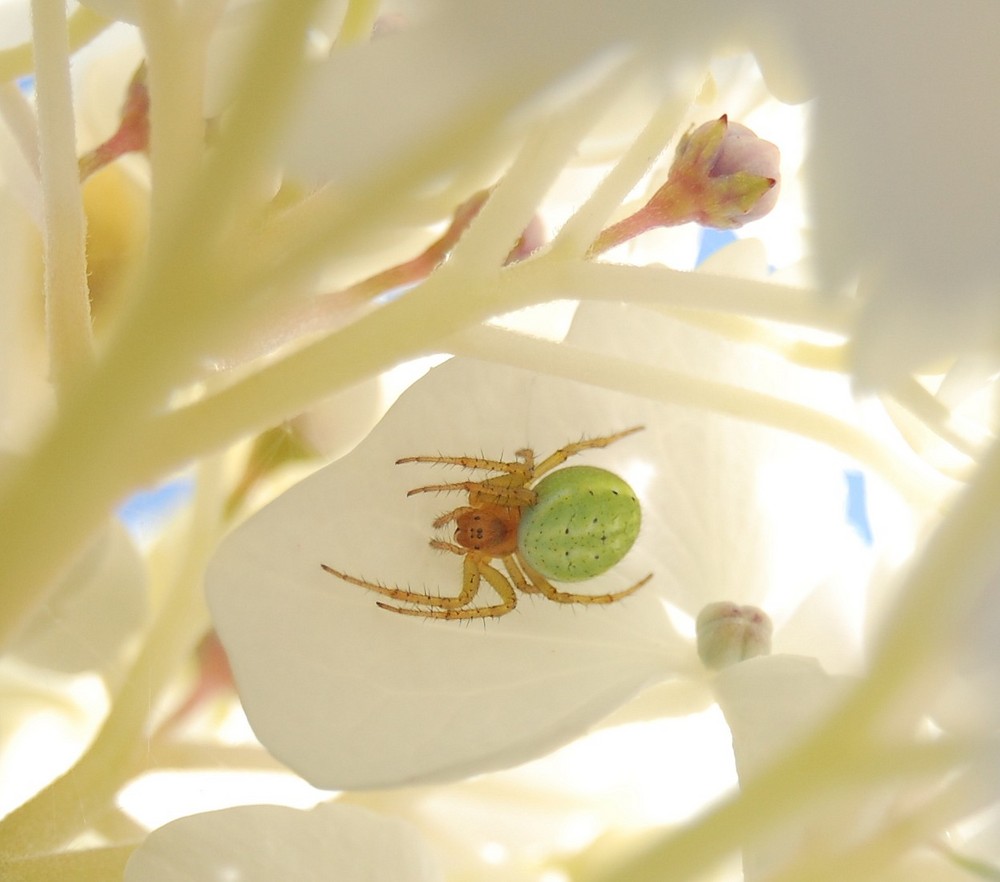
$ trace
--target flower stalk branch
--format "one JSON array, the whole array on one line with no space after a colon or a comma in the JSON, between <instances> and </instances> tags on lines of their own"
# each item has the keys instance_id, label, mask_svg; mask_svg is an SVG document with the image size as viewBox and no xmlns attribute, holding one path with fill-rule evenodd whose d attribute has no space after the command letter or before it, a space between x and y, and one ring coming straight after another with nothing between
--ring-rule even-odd
<instances>
[{"instance_id":1,"label":"flower stalk branch","mask_svg":"<svg viewBox=\"0 0 1000 882\"><path fill-rule=\"evenodd\" d=\"M41 0L32 0L32 21L36 61L40 169L44 206L44 226L46 322L51 378L60 395L92 367L94 356L85 249L85 223L80 182L76 166L74 114L69 71L69 45L65 6Z\"/></svg>"},{"instance_id":2,"label":"flower stalk branch","mask_svg":"<svg viewBox=\"0 0 1000 882\"><path fill-rule=\"evenodd\" d=\"M675 133L689 103L672 97L657 110L625 153L590 195L585 203L570 217L559 231L551 244L551 250L560 252L565 257L583 258L589 244L597 237L602 225L622 203Z\"/></svg>"},{"instance_id":3,"label":"flower stalk branch","mask_svg":"<svg viewBox=\"0 0 1000 882\"><path fill-rule=\"evenodd\" d=\"M858 731L845 741L840 724L844 717L838 714L818 731L781 756L761 774L741 784L740 794L707 812L701 820L665 837L591 879L595 882L660 882L667 877L672 882L688 882L746 844L758 842L784 822L855 786L869 788L882 782L893 784L929 779L979 758L987 762L996 745L982 744L976 751L967 744L880 744ZM954 807L948 813L954 819Z\"/></svg>"},{"instance_id":4,"label":"flower stalk branch","mask_svg":"<svg viewBox=\"0 0 1000 882\"><path fill-rule=\"evenodd\" d=\"M886 449L856 428L824 413L777 397L590 351L579 351L564 343L559 344L485 325L465 330L446 341L453 353L520 367L528 366L537 371L656 400L712 411L807 437L840 451L873 469L915 505L934 510L947 483L923 469L905 465L896 453Z\"/></svg>"},{"instance_id":5,"label":"flower stalk branch","mask_svg":"<svg viewBox=\"0 0 1000 882\"><path fill-rule=\"evenodd\" d=\"M377 18L379 3L375 0L349 0L342 24L335 43L339 47L365 41L369 39Z\"/></svg>"},{"instance_id":6,"label":"flower stalk branch","mask_svg":"<svg viewBox=\"0 0 1000 882\"><path fill-rule=\"evenodd\" d=\"M6 483L0 505L0 521L11 526L0 534L0 555L5 561L3 601L0 607L0 647L12 638L58 576L121 499L136 488L164 474L149 472L145 452L134 442L149 414L162 407L173 389L191 380L192 362L237 314L237 302L225 295L240 287L242 274L223 279L210 246L218 241L213 225L221 226L220 214L234 207L233 194L241 191L239 173L253 177L263 159L257 144L265 131L275 131L283 116L275 110L300 67L300 47L313 4L300 2L291 16L283 3L268 6L277 22L265 22L251 75L243 81L243 113L234 115L234 136L221 138L212 164L189 182L177 182L178 191L199 190L199 197L173 203L175 209L162 209L153 226L150 259L144 277L133 293L133 302L91 375L75 382L50 430ZM171 129L168 117L158 126L156 110L173 106L156 93L171 88L170 80L158 79L157 54L149 58L154 167L158 141ZM80 192L76 156L71 156L72 180L65 185ZM271 77L260 94L246 91L260 85L255 77ZM154 180L154 189L162 189L176 180L169 177ZM48 539L60 535L57 554ZM243 130L260 126L253 139ZM86 469L72 469L69 464L86 462ZM188 260L177 261L176 254L188 254ZM171 457L174 467L183 460Z\"/></svg>"},{"instance_id":7,"label":"flower stalk branch","mask_svg":"<svg viewBox=\"0 0 1000 882\"><path fill-rule=\"evenodd\" d=\"M133 844L111 847L68 851L55 854L18 859L3 867L7 882L50 882L54 880L71 879L75 882L108 882L115 879L121 879L126 863L135 849Z\"/></svg>"},{"instance_id":8,"label":"flower stalk branch","mask_svg":"<svg viewBox=\"0 0 1000 882\"><path fill-rule=\"evenodd\" d=\"M128 153L147 150L149 142L149 99L146 81L146 66L142 63L129 83L118 129L109 138L81 157L78 162L80 178L84 180L117 158Z\"/></svg>"},{"instance_id":9,"label":"flower stalk branch","mask_svg":"<svg viewBox=\"0 0 1000 882\"><path fill-rule=\"evenodd\" d=\"M838 882L845 879L877 878L874 874L882 872L910 849L927 842L936 832L989 804L989 796L976 786L984 776L989 777L989 762L965 771L918 805L909 807L899 816L892 814L868 837L844 852L833 855L826 853L801 856L789 869L770 876L768 882L800 882L803 878L815 882Z\"/></svg>"}]
</instances>

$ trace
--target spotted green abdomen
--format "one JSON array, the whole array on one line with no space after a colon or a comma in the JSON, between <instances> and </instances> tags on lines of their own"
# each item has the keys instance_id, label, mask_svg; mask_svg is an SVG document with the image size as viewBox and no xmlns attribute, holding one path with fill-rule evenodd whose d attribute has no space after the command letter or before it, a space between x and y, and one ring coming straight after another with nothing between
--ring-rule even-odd
<instances>
[{"instance_id":1,"label":"spotted green abdomen","mask_svg":"<svg viewBox=\"0 0 1000 882\"><path fill-rule=\"evenodd\" d=\"M518 533L518 548L527 563L547 578L569 582L586 580L606 572L623 558L638 537L641 521L641 509L634 492L626 482L611 472L591 466L572 466L550 473L533 488L538 496L537 504L523 511Z\"/></svg>"}]
</instances>

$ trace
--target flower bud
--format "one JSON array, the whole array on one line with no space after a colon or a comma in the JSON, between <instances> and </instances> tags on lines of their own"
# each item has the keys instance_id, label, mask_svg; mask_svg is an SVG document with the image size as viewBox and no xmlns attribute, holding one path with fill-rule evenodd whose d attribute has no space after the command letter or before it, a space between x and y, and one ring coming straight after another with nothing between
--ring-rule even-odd
<instances>
[{"instance_id":1,"label":"flower bud","mask_svg":"<svg viewBox=\"0 0 1000 882\"><path fill-rule=\"evenodd\" d=\"M770 618L759 608L752 606L740 606L732 602L725 601L710 604L703 608L696 619L697 646L699 655L706 667L717 670L725 668L752 657L770 654L771 647L772 625Z\"/></svg>"},{"instance_id":2,"label":"flower bud","mask_svg":"<svg viewBox=\"0 0 1000 882\"><path fill-rule=\"evenodd\" d=\"M667 181L650 202L650 206L663 215L662 223L693 221L705 226L721 229L734 229L766 215L775 205L779 191L780 169L780 152L775 145L760 138L748 128L738 123L730 123L724 114L720 119L702 125L684 135L678 145Z\"/></svg>"}]
</instances>

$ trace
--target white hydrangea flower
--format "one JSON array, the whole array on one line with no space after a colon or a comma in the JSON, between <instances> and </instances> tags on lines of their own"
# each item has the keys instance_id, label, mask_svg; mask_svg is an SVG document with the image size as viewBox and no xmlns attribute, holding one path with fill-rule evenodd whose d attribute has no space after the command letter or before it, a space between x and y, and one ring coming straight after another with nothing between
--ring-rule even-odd
<instances>
[{"instance_id":1,"label":"white hydrangea flower","mask_svg":"<svg viewBox=\"0 0 1000 882\"><path fill-rule=\"evenodd\" d=\"M440 780L518 763L573 738L655 679L699 674L693 644L675 633L663 602L693 619L705 604L719 599L758 603L783 622L813 590L827 583L851 538L843 516L844 486L835 458L814 445L714 416L518 370L456 357L410 388L357 451L301 482L227 538L208 573L209 600L251 722L266 747L317 786L342 789ZM507 457L528 443L540 457L572 440L608 434L637 424L645 431L575 459L607 468L625 477L643 500L643 530L633 550L611 571L581 585L586 593L618 592L653 572L653 581L633 596L608 607L574 610L526 597L515 611L482 628L453 622L418 622L376 608L375 595L325 574L320 564L369 580L433 594L457 595L462 581L459 557L428 547L434 518L463 499L405 495L411 487L453 479L441 470L393 462L420 453ZM575 324L568 340L657 359L713 361L667 319L651 313L592 307ZM768 461L798 472L799 502L769 507ZM838 646L836 625L815 647ZM476 606L496 603L485 583Z\"/></svg>"},{"instance_id":2,"label":"white hydrangea flower","mask_svg":"<svg viewBox=\"0 0 1000 882\"><path fill-rule=\"evenodd\" d=\"M59 689L5 691L2 738L25 745L29 777L4 757L0 875L119 879L134 849L133 877L162 856L185 876L214 872L234 825L296 838L276 873L327 874L329 821L343 806L293 816L271 807L185 821L143 839L115 810L130 779L156 766L274 765L257 747L233 748L211 702L189 726L189 663L209 624L200 588L219 535L279 488L304 441L344 456L235 529L208 570L210 602L254 726L268 750L316 783L363 788L462 779L459 783L341 796L406 819L461 805L463 826L417 822L443 854L449 878L739 879L738 850L746 849L746 878L800 882L818 869L833 878L940 879L997 875L995 585L1000 566L996 497L997 249L995 4L731 3L440 0L162 3L17 1L0 4L0 257L0 447L21 457L0 483L0 643L12 648L122 500L195 464L196 494L147 556L157 612L117 676L54 676ZM542 454L572 440L641 423L646 430L579 457L625 475L641 497L646 520L638 543L618 565L579 588L610 592L653 576L635 595L606 606L559 606L529 595L495 623L422 622L377 608L375 595L320 568L455 595L462 562L427 545L434 516L460 499L404 494L445 471L392 462L406 454L473 453L509 457L526 443ZM781 198L771 214L747 226L707 275L690 273L701 237L694 228L652 233L595 261L589 248L658 189L682 133L725 115L782 150ZM708 720L704 733L670 817L642 815L627 833L659 831L607 870L608 841L624 829L596 754L540 814L524 811L557 746L613 755L654 736L677 752L682 728ZM759 607L773 620L773 655L707 674L694 651L697 613L714 601ZM80 187L89 148L113 131L123 86L139 70L133 154ZM445 352L458 356L412 388L369 436L378 375L413 358ZM43 751L42 724L78 684L87 683L84 736ZM562 324L532 338L543 309L501 324L497 317L526 305L585 300L566 342ZM113 592L94 592L82 617L102 636L126 619ZM845 467L869 494L870 531L845 525ZM71 640L38 654L75 667L121 658L116 631L99 657L75 657ZM584 835L559 819L576 785L597 802ZM734 735L741 791L725 794L732 762L717 697ZM306 417L319 401L333 401L334 429ZM269 460L265 442L292 424L292 440ZM736 263L755 250L782 276ZM482 210L452 230L464 207L489 192ZM531 258L510 249L529 230ZM99 838L109 848L63 850Z\"/></svg>"}]
</instances>

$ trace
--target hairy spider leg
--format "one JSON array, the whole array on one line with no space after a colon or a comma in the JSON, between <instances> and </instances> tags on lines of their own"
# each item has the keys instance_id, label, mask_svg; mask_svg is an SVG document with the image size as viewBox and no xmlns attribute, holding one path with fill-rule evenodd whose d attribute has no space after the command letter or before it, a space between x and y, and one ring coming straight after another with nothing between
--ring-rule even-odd
<instances>
[{"instance_id":1,"label":"hairy spider leg","mask_svg":"<svg viewBox=\"0 0 1000 882\"><path fill-rule=\"evenodd\" d=\"M424 455L400 458L396 460L396 464L417 463L423 463L453 465L472 470L499 471L512 473L517 472L532 471L533 465L533 450L524 448L515 452L516 460L498 460L480 457L458 456Z\"/></svg>"},{"instance_id":2,"label":"hairy spider leg","mask_svg":"<svg viewBox=\"0 0 1000 882\"><path fill-rule=\"evenodd\" d=\"M505 506L522 506L535 504L536 498L531 491L523 489L532 480L534 473L534 452L526 447L515 452L516 461L496 460L478 457L458 456L417 456L398 459L395 464L415 462L424 463L454 465L473 470L500 471L504 474L478 481L469 481L452 482L423 486L408 491L407 496L425 492L443 492L464 491L473 494L481 494L481 498L469 498L474 503L482 500Z\"/></svg>"},{"instance_id":3,"label":"hairy spider leg","mask_svg":"<svg viewBox=\"0 0 1000 882\"><path fill-rule=\"evenodd\" d=\"M477 504L483 502L509 508L531 506L537 502L537 494L525 486L520 476L504 475L481 482L469 481L422 486L408 491L407 496L428 492L448 492L463 491L470 493L470 503Z\"/></svg>"},{"instance_id":4,"label":"hairy spider leg","mask_svg":"<svg viewBox=\"0 0 1000 882\"><path fill-rule=\"evenodd\" d=\"M568 444L554 452L543 460L535 467L532 480L552 470L573 456L585 450L606 447L619 440L643 429L645 426L637 426L606 436L578 441Z\"/></svg>"},{"instance_id":5,"label":"hairy spider leg","mask_svg":"<svg viewBox=\"0 0 1000 882\"><path fill-rule=\"evenodd\" d=\"M527 594L535 594L540 593L540 589L533 585L525 576L518 564L513 554L502 556L501 559L507 571L512 582L516 587L520 591Z\"/></svg>"},{"instance_id":6,"label":"hairy spider leg","mask_svg":"<svg viewBox=\"0 0 1000 882\"><path fill-rule=\"evenodd\" d=\"M632 594L648 582L652 577L652 573L648 574L636 583L621 591L601 594L586 594L562 591L554 587L547 579L528 564L520 554L515 554L516 566L522 570L526 581L529 581L535 593L540 593L550 601L566 604L610 604ZM513 574L511 565L505 558L504 563L511 572L515 583L520 587L519 581Z\"/></svg>"},{"instance_id":7,"label":"hairy spider leg","mask_svg":"<svg viewBox=\"0 0 1000 882\"><path fill-rule=\"evenodd\" d=\"M349 575L321 563L323 570L347 582L393 599L411 603L450 608L468 605L474 598L479 586L479 577L477 569L475 579L471 579L469 559L471 555L467 555L462 588L457 596L451 597L432 595L425 592L417 592L373 582Z\"/></svg>"},{"instance_id":8,"label":"hairy spider leg","mask_svg":"<svg viewBox=\"0 0 1000 882\"><path fill-rule=\"evenodd\" d=\"M467 553L463 568L463 588L459 597L467 596L467 600L464 604L444 607L437 601L441 599L429 595L424 598L410 602L437 607L430 609L399 607L377 601L378 607L403 615L450 620L480 618L496 618L505 615L514 609L517 603L516 594L513 586L504 575L485 561L479 560L473 555ZM468 606L479 591L481 579L485 579L501 598L500 604L482 607Z\"/></svg>"}]
</instances>

